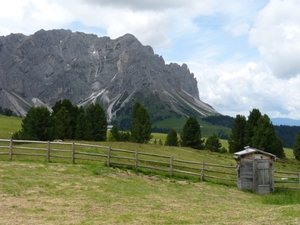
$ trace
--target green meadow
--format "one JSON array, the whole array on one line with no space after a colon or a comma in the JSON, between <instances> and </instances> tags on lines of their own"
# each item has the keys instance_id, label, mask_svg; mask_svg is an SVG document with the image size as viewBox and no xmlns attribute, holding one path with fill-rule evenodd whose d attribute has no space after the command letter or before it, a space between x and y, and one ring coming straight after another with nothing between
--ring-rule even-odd
<instances>
[{"instance_id":1,"label":"green meadow","mask_svg":"<svg viewBox=\"0 0 300 225\"><path fill-rule=\"evenodd\" d=\"M14 157L12 161L9 161L7 155L0 155L0 224L157 224L274 224L300 224L300 190L276 189L275 193L259 196L247 191L241 191L236 186L226 185L210 182L200 182L193 179L187 179L180 177L171 177L158 173L148 173L144 171L136 171L124 168L107 167L104 163L84 162L73 164L69 161L55 160L49 163L43 158ZM170 147L157 144L145 144L110 142L94 143L96 144L118 148L165 155L171 155L179 159L227 165L236 165L232 155L228 153L222 154L215 153L205 150L196 150L180 147ZM20 129L21 119L0 116L0 138L10 138L9 132L14 132ZM275 170L300 172L300 163L294 159L291 149L285 149L287 158L275 163ZM153 133L153 138L165 141L166 134ZM223 146L227 149L227 141L221 140Z\"/></svg>"},{"instance_id":2,"label":"green meadow","mask_svg":"<svg viewBox=\"0 0 300 225\"><path fill-rule=\"evenodd\" d=\"M9 117L1 115L0 116L0 138L11 138L12 134L20 130L21 128L21 126L22 118L14 117Z\"/></svg>"},{"instance_id":3,"label":"green meadow","mask_svg":"<svg viewBox=\"0 0 300 225\"><path fill-rule=\"evenodd\" d=\"M300 199L299 191L277 190L274 194L259 196L249 192L244 192L234 187L206 182L192 182L188 180L173 179L155 175L147 175L129 170L108 167L93 163L81 164L28 162L16 161L0 161L0 196L1 224L118 224L251 224L299 224Z\"/></svg>"}]
</instances>

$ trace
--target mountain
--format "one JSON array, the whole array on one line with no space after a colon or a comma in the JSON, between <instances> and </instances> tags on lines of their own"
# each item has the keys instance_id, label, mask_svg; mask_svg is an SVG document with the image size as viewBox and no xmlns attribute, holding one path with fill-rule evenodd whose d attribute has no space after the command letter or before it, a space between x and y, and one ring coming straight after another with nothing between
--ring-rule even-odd
<instances>
[{"instance_id":1,"label":"mountain","mask_svg":"<svg viewBox=\"0 0 300 225\"><path fill-rule=\"evenodd\" d=\"M130 115L133 104L138 100L145 106L154 121L163 120L164 118L188 116L204 117L219 114L209 105L200 100L197 85L197 80L189 70L187 64L179 65L175 63L166 64L161 56L156 55L150 46L143 46L131 33L115 39L66 30L40 30L32 35L14 34L0 37L0 107L9 108L17 115L24 116L31 106L44 105L51 108L58 99L69 99L74 105L83 106L97 102L101 104L107 112L107 116L110 121L116 120L120 123L126 123Z\"/></svg>"}]
</instances>

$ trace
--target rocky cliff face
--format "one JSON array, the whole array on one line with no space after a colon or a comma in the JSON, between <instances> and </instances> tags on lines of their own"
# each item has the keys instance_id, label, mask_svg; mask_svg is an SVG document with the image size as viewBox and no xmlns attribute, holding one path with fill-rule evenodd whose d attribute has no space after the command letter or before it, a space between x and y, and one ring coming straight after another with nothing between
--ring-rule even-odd
<instances>
[{"instance_id":1,"label":"rocky cliff face","mask_svg":"<svg viewBox=\"0 0 300 225\"><path fill-rule=\"evenodd\" d=\"M200 100L196 80L185 64L180 65L173 63L166 65L162 57L155 54L150 46L143 46L133 35L127 34L114 40L107 37L98 37L92 34L74 33L69 30L55 30L47 31L41 30L32 35L28 36L20 34L13 34L0 38L0 106L12 109L17 115L24 116L29 108L34 105L44 104L50 107L58 100L66 98L75 104L84 106L92 102L100 102L106 110L108 118L113 120L130 114L132 105L137 101L142 102L147 108L153 120L162 119L171 115L182 116L188 116L192 115L200 117L217 113L213 108Z\"/></svg>"}]
</instances>

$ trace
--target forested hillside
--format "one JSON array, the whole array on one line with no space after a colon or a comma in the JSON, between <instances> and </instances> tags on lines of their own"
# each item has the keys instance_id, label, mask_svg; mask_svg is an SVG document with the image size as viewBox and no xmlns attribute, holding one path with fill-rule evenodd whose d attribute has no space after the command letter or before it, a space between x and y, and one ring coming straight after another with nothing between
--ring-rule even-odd
<instances>
[{"instance_id":1,"label":"forested hillside","mask_svg":"<svg viewBox=\"0 0 300 225\"><path fill-rule=\"evenodd\" d=\"M284 147L293 148L294 142L297 134L300 130L300 126L293 126L282 125L278 126L274 126L278 136L280 137L283 142Z\"/></svg>"},{"instance_id":2,"label":"forested hillside","mask_svg":"<svg viewBox=\"0 0 300 225\"><path fill-rule=\"evenodd\" d=\"M289 148L293 148L294 141L298 131L300 131L300 126L275 125L274 127L277 134L282 141L283 142L283 146ZM224 126L227 127L232 128L233 122L234 122L234 118L229 116L219 115L221 116L209 116L201 119L214 125Z\"/></svg>"},{"instance_id":3,"label":"forested hillside","mask_svg":"<svg viewBox=\"0 0 300 225\"><path fill-rule=\"evenodd\" d=\"M232 128L233 122L234 122L234 118L226 115L219 115L217 116L210 116L203 118L202 119L202 120L210 123L214 125L216 125Z\"/></svg>"}]
</instances>

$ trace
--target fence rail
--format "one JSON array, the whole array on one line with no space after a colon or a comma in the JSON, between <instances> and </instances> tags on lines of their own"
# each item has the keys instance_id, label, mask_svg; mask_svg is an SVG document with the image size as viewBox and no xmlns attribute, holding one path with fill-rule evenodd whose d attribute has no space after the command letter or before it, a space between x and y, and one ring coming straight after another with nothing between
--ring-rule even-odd
<instances>
[{"instance_id":1,"label":"fence rail","mask_svg":"<svg viewBox=\"0 0 300 225\"><path fill-rule=\"evenodd\" d=\"M300 189L300 173L294 172L288 172L278 171L274 171L274 183L277 185L274 187L281 188L299 189Z\"/></svg>"},{"instance_id":2,"label":"fence rail","mask_svg":"<svg viewBox=\"0 0 300 225\"><path fill-rule=\"evenodd\" d=\"M41 157L50 162L56 159L66 160L73 163L87 161L93 161L102 162L109 166L123 166L138 169L164 172L171 176L180 176L195 177L202 181L207 180L235 185L237 181L237 175L235 171L235 166L222 165L195 161L191 161L180 159L176 159L172 156L148 153L122 149L115 149L111 147L80 143L58 142L51 142L20 140L0 139L0 156L2 159L7 155L9 160L11 160L16 157ZM300 189L300 173L278 171L274 171L275 187L284 188L296 188Z\"/></svg>"}]
</instances>

